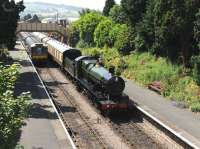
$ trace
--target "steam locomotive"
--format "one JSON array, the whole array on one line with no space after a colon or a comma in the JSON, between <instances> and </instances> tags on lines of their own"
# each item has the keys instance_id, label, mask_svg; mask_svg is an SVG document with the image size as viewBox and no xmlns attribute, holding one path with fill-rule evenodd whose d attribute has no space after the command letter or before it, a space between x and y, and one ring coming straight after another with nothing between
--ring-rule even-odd
<instances>
[{"instance_id":1,"label":"steam locomotive","mask_svg":"<svg viewBox=\"0 0 200 149\"><path fill-rule=\"evenodd\" d=\"M107 70L106 68L102 66L98 58L89 56L83 56L80 50L71 47L55 40L41 33L32 33L36 38L48 46L48 52L50 57L63 69L71 76L78 87L85 89L90 96L92 100L98 107L102 111L107 111L123 109L121 110L127 110L129 106L129 97L123 93L125 86L125 81L120 77L114 75L114 69Z\"/></svg>"},{"instance_id":2,"label":"steam locomotive","mask_svg":"<svg viewBox=\"0 0 200 149\"><path fill-rule=\"evenodd\" d=\"M48 53L47 46L42 43L38 40L32 35L29 33L22 32L22 33L19 34L19 35L23 42L26 46L28 51L27 51L30 56L30 58L31 58L33 62L45 62L48 58Z\"/></svg>"}]
</instances>

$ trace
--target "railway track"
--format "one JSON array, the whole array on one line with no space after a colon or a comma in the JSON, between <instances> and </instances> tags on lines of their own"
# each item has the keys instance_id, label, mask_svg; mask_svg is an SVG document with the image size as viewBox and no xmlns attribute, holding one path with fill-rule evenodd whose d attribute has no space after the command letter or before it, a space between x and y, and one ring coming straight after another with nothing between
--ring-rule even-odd
<instances>
[{"instance_id":1,"label":"railway track","mask_svg":"<svg viewBox=\"0 0 200 149\"><path fill-rule=\"evenodd\" d=\"M156 142L150 137L146 134L138 127L136 123L132 122L129 122L120 124L112 122L110 122L113 127L117 133L123 137L124 141L132 147L130 148L138 149L142 148L144 149L148 149L150 148L155 149L159 149L164 148L162 145Z\"/></svg>"},{"instance_id":2,"label":"railway track","mask_svg":"<svg viewBox=\"0 0 200 149\"><path fill-rule=\"evenodd\" d=\"M55 105L58 110L60 115L62 118L65 125L73 139L78 149L79 148L93 148L106 149L108 145L106 145L100 135L96 130L92 128L90 123L88 122L88 118L81 111L79 105L77 105L74 101L72 96L67 92L66 92L56 79L49 68L41 68L37 67L37 69L39 73L42 77L46 87L47 87L48 91L53 99ZM51 86L49 82L53 82L58 85ZM66 107L70 109L72 111L68 110L66 112ZM47 77L46 78L46 79L43 78Z\"/></svg>"}]
</instances>

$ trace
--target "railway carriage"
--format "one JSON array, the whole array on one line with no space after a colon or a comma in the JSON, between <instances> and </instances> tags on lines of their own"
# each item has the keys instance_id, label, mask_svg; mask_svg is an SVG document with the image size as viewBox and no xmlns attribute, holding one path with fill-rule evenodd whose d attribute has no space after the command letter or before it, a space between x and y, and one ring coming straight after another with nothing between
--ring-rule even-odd
<instances>
[{"instance_id":1,"label":"railway carriage","mask_svg":"<svg viewBox=\"0 0 200 149\"><path fill-rule=\"evenodd\" d=\"M27 48L27 51L30 56L30 57L33 61L34 62L44 62L46 61L48 57L47 46L45 45L41 42L37 40L34 36L29 33L22 32L21 34L20 32L20 35L23 41Z\"/></svg>"}]
</instances>

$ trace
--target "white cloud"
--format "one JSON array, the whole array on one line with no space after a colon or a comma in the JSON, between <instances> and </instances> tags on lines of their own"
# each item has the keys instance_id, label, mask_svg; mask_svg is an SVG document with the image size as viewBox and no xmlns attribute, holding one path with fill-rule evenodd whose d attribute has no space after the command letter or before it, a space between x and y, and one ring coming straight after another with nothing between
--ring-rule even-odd
<instances>
[{"instance_id":1,"label":"white cloud","mask_svg":"<svg viewBox=\"0 0 200 149\"><path fill-rule=\"evenodd\" d=\"M41 2L52 3L57 4L61 4L70 5L82 7L86 8L95 9L102 10L105 4L105 0L24 0L24 2L37 2L35 1ZM119 5L120 1L121 0L115 0L117 4L118 3ZM19 0L14 0L17 1L21 1Z\"/></svg>"}]
</instances>

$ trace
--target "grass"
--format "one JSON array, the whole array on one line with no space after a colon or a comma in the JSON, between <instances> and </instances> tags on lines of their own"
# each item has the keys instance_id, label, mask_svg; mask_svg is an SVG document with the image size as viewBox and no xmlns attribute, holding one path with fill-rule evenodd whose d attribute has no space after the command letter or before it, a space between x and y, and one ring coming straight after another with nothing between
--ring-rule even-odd
<instances>
[{"instance_id":1,"label":"grass","mask_svg":"<svg viewBox=\"0 0 200 149\"><path fill-rule=\"evenodd\" d=\"M108 67L112 65L116 67L116 73L121 74L126 78L137 82L145 86L145 85L154 81L160 81L164 88L162 95L168 99L183 102L194 112L200 112L200 88L194 80L191 75L190 70L186 69L182 66L180 66L173 64L166 59L161 57L157 58L153 55L149 53L140 53L136 52L126 56L122 56L118 54L117 50L113 48L111 49L106 47L101 49L97 48L88 48L82 50L84 54L89 55L102 55L104 59L106 67Z\"/></svg>"}]
</instances>

